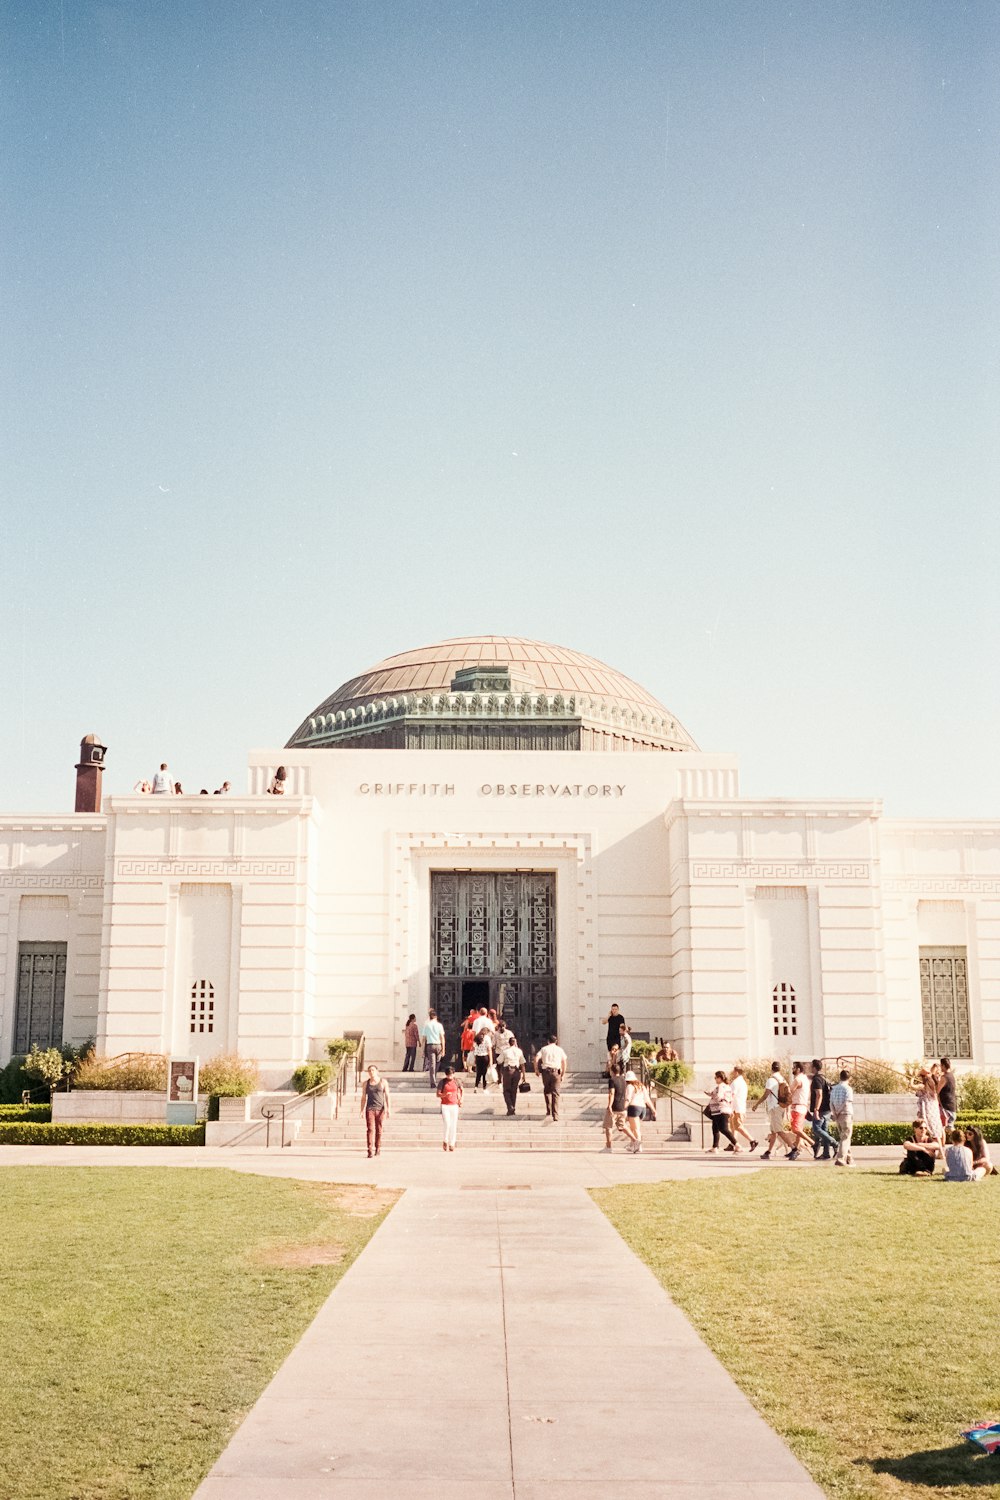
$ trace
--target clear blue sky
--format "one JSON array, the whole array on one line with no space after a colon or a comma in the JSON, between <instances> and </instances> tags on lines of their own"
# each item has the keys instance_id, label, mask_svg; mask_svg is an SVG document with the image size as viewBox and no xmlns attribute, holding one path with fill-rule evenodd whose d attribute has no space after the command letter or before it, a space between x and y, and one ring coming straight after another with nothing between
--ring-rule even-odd
<instances>
[{"instance_id":1,"label":"clear blue sky","mask_svg":"<svg viewBox=\"0 0 1000 1500\"><path fill-rule=\"evenodd\" d=\"M1000 5L983 3L616 0L616 4L275 0L36 0L4 7L2 80L0 808L71 809L77 743L90 730L109 744L108 789L123 791L165 757L190 790L243 778L247 749L281 742L339 682L392 651L458 633L511 632L574 646L627 671L663 699L706 749L739 751L747 795L882 795L895 816L997 816L1000 262Z\"/></svg>"}]
</instances>

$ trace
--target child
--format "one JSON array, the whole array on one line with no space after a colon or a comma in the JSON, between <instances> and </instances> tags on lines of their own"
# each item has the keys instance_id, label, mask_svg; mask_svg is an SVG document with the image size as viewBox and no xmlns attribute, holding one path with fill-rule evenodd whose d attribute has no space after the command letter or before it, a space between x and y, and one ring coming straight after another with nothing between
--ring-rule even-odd
<instances>
[{"instance_id":1,"label":"child","mask_svg":"<svg viewBox=\"0 0 1000 1500\"><path fill-rule=\"evenodd\" d=\"M948 1133L948 1144L945 1148L946 1169L943 1180L953 1182L973 1182L979 1180L973 1166L973 1153L964 1142L964 1132L956 1127Z\"/></svg>"}]
</instances>

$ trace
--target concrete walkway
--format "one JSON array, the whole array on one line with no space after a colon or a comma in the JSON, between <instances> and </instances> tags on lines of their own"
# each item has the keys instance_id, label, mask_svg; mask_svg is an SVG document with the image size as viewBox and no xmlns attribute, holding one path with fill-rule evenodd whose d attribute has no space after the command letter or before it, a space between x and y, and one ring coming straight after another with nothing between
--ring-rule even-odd
<instances>
[{"instance_id":1,"label":"concrete walkway","mask_svg":"<svg viewBox=\"0 0 1000 1500\"><path fill-rule=\"evenodd\" d=\"M630 1252L581 1187L495 1187L482 1153L476 1163L484 1180L410 1189L335 1290L198 1490L196 1500L365 1500L379 1494L410 1500L603 1500L628 1493L629 1500L822 1500L822 1492L741 1393L644 1265Z\"/></svg>"}]
</instances>

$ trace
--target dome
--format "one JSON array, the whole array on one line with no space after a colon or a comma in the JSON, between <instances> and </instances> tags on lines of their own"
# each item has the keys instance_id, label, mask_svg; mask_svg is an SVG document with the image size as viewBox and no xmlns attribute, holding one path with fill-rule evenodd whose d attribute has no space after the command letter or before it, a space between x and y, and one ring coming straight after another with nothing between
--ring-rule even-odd
<instances>
[{"instance_id":1,"label":"dome","mask_svg":"<svg viewBox=\"0 0 1000 1500\"><path fill-rule=\"evenodd\" d=\"M596 659L572 649L520 637L485 635L454 638L391 655L342 685L315 710L288 741L289 747L358 743L361 730L366 744L415 746L416 740L384 736L390 722L431 714L451 722L459 714L466 729L471 719L491 721L531 720L533 743L501 744L495 736L479 737L475 746L436 737L434 748L608 748L607 735L630 741L630 748L697 749L692 739L664 705L633 680ZM567 724L601 724L598 740L547 734L551 744L538 744L539 718ZM425 733L419 743L430 744Z\"/></svg>"}]
</instances>

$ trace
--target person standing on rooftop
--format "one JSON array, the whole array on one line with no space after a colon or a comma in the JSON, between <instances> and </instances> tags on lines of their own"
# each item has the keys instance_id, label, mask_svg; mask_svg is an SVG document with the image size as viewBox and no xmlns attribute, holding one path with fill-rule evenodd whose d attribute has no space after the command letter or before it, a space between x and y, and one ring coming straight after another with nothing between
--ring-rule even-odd
<instances>
[{"instance_id":1,"label":"person standing on rooftop","mask_svg":"<svg viewBox=\"0 0 1000 1500\"><path fill-rule=\"evenodd\" d=\"M151 788L153 795L174 795L174 784L169 774L167 763L161 763L159 770L154 775Z\"/></svg>"}]
</instances>

